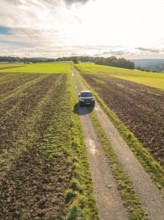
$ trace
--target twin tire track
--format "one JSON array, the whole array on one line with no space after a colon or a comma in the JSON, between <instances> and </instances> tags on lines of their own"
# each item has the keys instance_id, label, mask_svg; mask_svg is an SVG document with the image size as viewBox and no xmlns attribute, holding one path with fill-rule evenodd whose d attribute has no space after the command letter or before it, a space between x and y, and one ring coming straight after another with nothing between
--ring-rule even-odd
<instances>
[{"instance_id":1,"label":"twin tire track","mask_svg":"<svg viewBox=\"0 0 164 220\"><path fill-rule=\"evenodd\" d=\"M85 141L87 148L90 169L94 187L94 192L99 213L100 219L108 220L119 219L123 220L128 218L128 214L122 204L122 202L118 192L116 188L116 184L109 166L103 149L98 139L93 126L91 120L88 115L87 109L78 107L80 118L82 124ZM153 220L164 220L164 201L162 195L138 161L118 132L97 103L96 103L94 111L111 144L116 155L122 166L123 170L127 173L129 177L132 181L135 189L141 201L142 205L144 209L148 214L148 219ZM76 95L78 95L78 89L76 83L75 77L78 77L78 81L79 81L82 88L86 89L83 83L81 82L79 77L73 71L73 78L75 87Z\"/></svg>"},{"instance_id":2,"label":"twin tire track","mask_svg":"<svg viewBox=\"0 0 164 220\"><path fill-rule=\"evenodd\" d=\"M85 142L87 149L87 155L89 160L90 170L94 187L94 193L99 214L99 218L105 220L111 220L115 219L122 220L128 220L128 215L125 209L122 204L121 199L118 192L116 188L116 184L109 166L108 163L105 153L102 148L101 144L98 139L87 110L85 107L83 108L78 107L78 109L82 126ZM76 85L76 81L74 79L74 83L77 97L79 92ZM73 74L73 77L75 77L75 74Z\"/></svg>"}]
</instances>

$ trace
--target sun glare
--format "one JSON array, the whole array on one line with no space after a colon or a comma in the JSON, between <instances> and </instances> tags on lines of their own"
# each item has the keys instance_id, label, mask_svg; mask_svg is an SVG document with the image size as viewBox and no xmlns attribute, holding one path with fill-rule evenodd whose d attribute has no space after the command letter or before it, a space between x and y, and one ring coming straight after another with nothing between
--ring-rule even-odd
<instances>
[{"instance_id":1,"label":"sun glare","mask_svg":"<svg viewBox=\"0 0 164 220\"><path fill-rule=\"evenodd\" d=\"M70 4L71 1L61 1L29 0L15 1L15 4L12 4L7 1L3 0L2 8L0 12L0 24L2 27L6 27L6 30L12 28L10 35L0 35L0 38L3 42L3 53L6 54L6 41L13 41L17 42L22 41L18 45L28 45L31 41L31 46L36 49L32 51L40 51L40 48L56 52L60 48L59 53L63 54L67 50L68 53L75 53L79 54L83 53L90 54L94 54L108 51L111 47L114 52L118 50L131 51L136 52L139 47L154 49L158 49L163 57L164 31L162 24L164 17L163 9L164 7L164 0L108 0L89 0L84 3L86 4L75 4L82 1L78 0L74 3ZM22 48L18 47L13 52L17 50L22 54ZM5 11L1 16L1 12ZM29 48L23 48L27 50ZM14 48L16 47L14 43Z\"/></svg>"}]
</instances>

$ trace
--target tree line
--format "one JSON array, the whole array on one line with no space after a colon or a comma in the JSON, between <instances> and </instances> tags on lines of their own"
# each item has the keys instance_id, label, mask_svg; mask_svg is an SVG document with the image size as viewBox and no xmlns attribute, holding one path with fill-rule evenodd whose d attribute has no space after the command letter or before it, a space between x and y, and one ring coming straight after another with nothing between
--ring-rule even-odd
<instances>
[{"instance_id":1,"label":"tree line","mask_svg":"<svg viewBox=\"0 0 164 220\"><path fill-rule=\"evenodd\" d=\"M130 69L134 69L135 67L135 65L133 61L127 60L124 58L118 58L114 56L108 57L107 58L101 57L80 56L63 57L55 59L43 58L25 58L6 56L0 56L0 62L20 62L29 63L46 62L69 61L73 61L74 63L85 62L90 62L101 65L104 65L117 67Z\"/></svg>"},{"instance_id":2,"label":"tree line","mask_svg":"<svg viewBox=\"0 0 164 220\"><path fill-rule=\"evenodd\" d=\"M74 63L83 62L92 62L96 64L103 65L118 67L122 68L133 69L135 68L135 66L134 62L130 61L131 60L127 60L124 58L118 58L114 56L108 57L107 58L101 57L97 57L81 56L74 56L72 57L64 57L56 59L56 61L70 61L70 60L74 62Z\"/></svg>"},{"instance_id":3,"label":"tree line","mask_svg":"<svg viewBox=\"0 0 164 220\"><path fill-rule=\"evenodd\" d=\"M10 63L14 62L18 62L31 63L46 62L54 62L55 60L56 59L42 58L28 58L24 57L22 58L18 57L6 56L0 56L0 62L12 62Z\"/></svg>"}]
</instances>

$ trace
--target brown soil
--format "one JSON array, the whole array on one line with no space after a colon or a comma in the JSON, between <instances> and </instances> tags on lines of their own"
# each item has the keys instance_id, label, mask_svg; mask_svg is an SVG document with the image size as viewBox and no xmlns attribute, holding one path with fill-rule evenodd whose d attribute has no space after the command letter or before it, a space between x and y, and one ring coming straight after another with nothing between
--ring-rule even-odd
<instances>
[{"instance_id":1,"label":"brown soil","mask_svg":"<svg viewBox=\"0 0 164 220\"><path fill-rule=\"evenodd\" d=\"M0 219L10 220L17 219L58 219L62 219L62 217L65 213L66 206L63 192L66 190L68 184L69 176L67 171L67 167L63 165L65 161L65 157L57 157L54 161L47 160L45 155L35 146L18 160L13 166L13 167L8 173L6 178L1 177L0 180L1 202L0 209Z\"/></svg>"},{"instance_id":2,"label":"brown soil","mask_svg":"<svg viewBox=\"0 0 164 220\"><path fill-rule=\"evenodd\" d=\"M91 85L104 101L116 114L120 119L135 135L144 146L149 149L156 159L163 165L164 165L164 128L164 91L160 90L120 79L104 76L97 76L93 75L83 74L83 76L87 81Z\"/></svg>"},{"instance_id":3,"label":"brown soil","mask_svg":"<svg viewBox=\"0 0 164 220\"><path fill-rule=\"evenodd\" d=\"M47 75L45 78L33 84L15 97L8 99L2 103L1 114L0 135L1 133L1 157L4 161L8 161L13 164L7 170L7 166L1 167L0 184L0 219L10 220L37 219L65 219L67 212L68 205L65 200L65 195L68 188L72 172L72 165L67 163L67 154L62 145L64 143L69 143L69 136L68 131L69 121L67 122L59 117L59 112L66 117L70 113L64 110L69 106L63 106L63 96L66 86L66 75ZM15 155L19 145L19 140L24 139L23 145L27 149L19 155ZM11 159L5 158L4 151L10 152L11 148L15 148ZM40 117L35 116L31 122L29 119L35 113L41 114ZM39 108L38 105L43 99L45 100ZM4 111L4 109L9 111Z\"/></svg>"},{"instance_id":4,"label":"brown soil","mask_svg":"<svg viewBox=\"0 0 164 220\"><path fill-rule=\"evenodd\" d=\"M15 78L18 78L19 76L19 75L14 73L10 73L0 72L0 84L3 82L9 81Z\"/></svg>"},{"instance_id":5,"label":"brown soil","mask_svg":"<svg viewBox=\"0 0 164 220\"><path fill-rule=\"evenodd\" d=\"M0 139L1 141L0 152L4 149L12 148L14 143L19 137L21 135L26 132L27 127L26 126L25 121L28 116L33 113L33 111L37 104L45 95L52 83L52 80L55 79L55 75L50 75L44 79L25 90L17 96L8 99L2 103L2 107L0 110L0 121L1 119L0 128Z\"/></svg>"},{"instance_id":6,"label":"brown soil","mask_svg":"<svg viewBox=\"0 0 164 220\"><path fill-rule=\"evenodd\" d=\"M13 78L9 77L12 78L6 82L5 80L5 82L1 82L0 87L0 96L4 95L2 96L4 96L10 92L10 93L18 87L21 86L23 86L25 83L35 79L36 78L37 78L41 75L39 74L19 74L18 77L14 78L12 77ZM5 75L8 76L8 74ZM17 75L16 73L15 75Z\"/></svg>"}]
</instances>

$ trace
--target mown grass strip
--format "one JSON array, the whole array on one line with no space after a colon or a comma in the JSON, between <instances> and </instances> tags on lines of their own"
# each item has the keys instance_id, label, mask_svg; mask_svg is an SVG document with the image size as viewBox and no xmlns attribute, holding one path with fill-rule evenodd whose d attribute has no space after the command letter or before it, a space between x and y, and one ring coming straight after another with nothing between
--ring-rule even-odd
<instances>
[{"instance_id":1,"label":"mown grass strip","mask_svg":"<svg viewBox=\"0 0 164 220\"><path fill-rule=\"evenodd\" d=\"M79 73L80 72L76 71L79 76L87 87L92 91L95 96L97 101L100 105L106 114L112 122L119 132L128 145L142 165L145 170L150 176L153 181L163 194L164 196L164 170L160 165L151 155L143 146L134 135L118 118L115 114L115 113L111 111L103 101L98 95L88 84L84 79Z\"/></svg>"},{"instance_id":2,"label":"mown grass strip","mask_svg":"<svg viewBox=\"0 0 164 220\"><path fill-rule=\"evenodd\" d=\"M13 68L3 69L1 70L0 68L0 72L5 72L22 73L58 73L56 74L63 73L61 74L70 72L69 71L70 65L69 63L58 62L54 63L56 62L52 63L45 63L29 64L23 64L21 67L13 66Z\"/></svg>"},{"instance_id":3,"label":"mown grass strip","mask_svg":"<svg viewBox=\"0 0 164 220\"><path fill-rule=\"evenodd\" d=\"M127 174L124 172L116 156L106 135L97 118L95 113L90 111L89 111L90 116L94 125L97 135L104 149L111 169L117 185L117 188L121 196L124 205L127 209L129 214L129 218L130 220L141 219L147 219L147 215L143 208L140 200L134 189L133 185Z\"/></svg>"}]
</instances>

